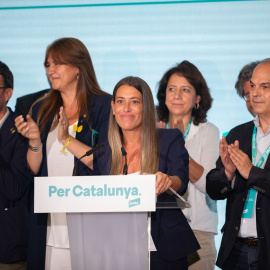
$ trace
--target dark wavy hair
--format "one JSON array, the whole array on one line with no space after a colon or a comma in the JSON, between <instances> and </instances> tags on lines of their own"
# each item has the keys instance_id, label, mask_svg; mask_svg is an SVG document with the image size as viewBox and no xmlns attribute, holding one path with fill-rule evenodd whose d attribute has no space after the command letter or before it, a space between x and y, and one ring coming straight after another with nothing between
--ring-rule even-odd
<instances>
[{"instance_id":1,"label":"dark wavy hair","mask_svg":"<svg viewBox=\"0 0 270 270\"><path fill-rule=\"evenodd\" d=\"M13 90L13 81L14 83L13 75L9 68L6 64L1 61L0 62L0 75L2 75L4 84L4 87L8 88L12 88Z\"/></svg>"},{"instance_id":2,"label":"dark wavy hair","mask_svg":"<svg viewBox=\"0 0 270 270\"><path fill-rule=\"evenodd\" d=\"M260 62L261 61L254 61L256 62L252 62L244 66L241 70L238 76L238 78L235 84L235 89L236 87L237 93L238 95L243 98L245 94L244 89L244 84L251 79L252 75L252 74L254 70Z\"/></svg>"},{"instance_id":3,"label":"dark wavy hair","mask_svg":"<svg viewBox=\"0 0 270 270\"><path fill-rule=\"evenodd\" d=\"M157 112L159 120L166 122L170 121L169 120L169 111L165 103L166 99L166 90L168 82L171 76L175 74L182 76L194 87L197 95L201 96L201 100L200 100L198 109L192 108L193 123L196 125L207 121L207 112L211 107L213 99L211 97L209 89L205 80L201 73L195 65L186 60L174 67L173 67L166 72L158 84L158 88L157 97L159 104L157 107Z\"/></svg>"}]
</instances>

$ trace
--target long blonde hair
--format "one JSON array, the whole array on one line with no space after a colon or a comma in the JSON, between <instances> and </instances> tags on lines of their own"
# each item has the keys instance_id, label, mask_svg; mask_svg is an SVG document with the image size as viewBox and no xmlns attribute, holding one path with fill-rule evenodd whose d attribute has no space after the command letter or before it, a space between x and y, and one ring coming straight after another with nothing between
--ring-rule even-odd
<instances>
[{"instance_id":1,"label":"long blonde hair","mask_svg":"<svg viewBox=\"0 0 270 270\"><path fill-rule=\"evenodd\" d=\"M54 60L60 64L65 64L73 66L79 69L77 88L77 97L79 111L79 115L88 115L88 102L92 94L99 95L103 95L107 94L100 89L89 52L85 46L80 40L73 38L59 38L47 47L44 63L45 67L49 56ZM43 102L38 113L37 119L37 123L40 127L40 132L42 132L49 121L56 116L56 120L51 128L54 129L58 123L59 114L59 110L63 103L60 92L58 91L51 90L46 96L42 98ZM90 126L90 119L87 118L88 122Z\"/></svg>"},{"instance_id":2,"label":"long blonde hair","mask_svg":"<svg viewBox=\"0 0 270 270\"><path fill-rule=\"evenodd\" d=\"M129 76L119 81L116 85L113 92L113 102L115 102L116 93L120 86L125 85L131 86L137 89L142 94L143 100L143 115L141 133L141 162L140 169L141 173L150 173L152 174L158 172L159 162L159 154L157 132L156 125L156 121L155 108L152 93L150 88L146 82L139 77L135 77ZM122 163L122 156L121 149L123 141L123 136L122 131L116 121L111 109L109 123L108 140L112 151L111 162L111 175L117 175L121 173Z\"/></svg>"}]
</instances>

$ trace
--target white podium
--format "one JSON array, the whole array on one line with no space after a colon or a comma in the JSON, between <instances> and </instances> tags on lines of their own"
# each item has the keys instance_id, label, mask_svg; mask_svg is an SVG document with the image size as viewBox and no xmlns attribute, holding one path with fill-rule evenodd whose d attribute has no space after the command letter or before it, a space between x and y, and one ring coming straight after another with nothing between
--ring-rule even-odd
<instances>
[{"instance_id":1,"label":"white podium","mask_svg":"<svg viewBox=\"0 0 270 270\"><path fill-rule=\"evenodd\" d=\"M148 224L147 213L156 210L155 179L155 175L129 175L123 176L51 177L43 177L35 178L35 212L40 213L67 212L67 219L69 236L71 256L72 269L85 270L93 269L96 270L139 270L148 269L149 265L149 233L150 224Z\"/></svg>"}]
</instances>

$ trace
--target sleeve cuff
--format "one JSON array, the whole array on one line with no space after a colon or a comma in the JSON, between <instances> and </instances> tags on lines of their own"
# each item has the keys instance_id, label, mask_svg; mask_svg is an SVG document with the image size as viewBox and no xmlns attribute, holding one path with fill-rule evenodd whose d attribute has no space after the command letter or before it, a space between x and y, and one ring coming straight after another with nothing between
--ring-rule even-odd
<instances>
[{"instance_id":1,"label":"sleeve cuff","mask_svg":"<svg viewBox=\"0 0 270 270\"><path fill-rule=\"evenodd\" d=\"M208 171L204 169L203 173L200 178L195 184L194 182L194 185L196 188L197 189L201 192L204 193L206 193L206 176L208 173Z\"/></svg>"}]
</instances>

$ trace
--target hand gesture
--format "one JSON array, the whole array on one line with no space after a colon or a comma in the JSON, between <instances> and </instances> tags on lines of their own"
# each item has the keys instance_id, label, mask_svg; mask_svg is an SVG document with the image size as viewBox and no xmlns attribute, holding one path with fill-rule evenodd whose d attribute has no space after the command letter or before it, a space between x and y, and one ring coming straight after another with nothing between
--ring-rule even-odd
<instances>
[{"instance_id":1,"label":"hand gesture","mask_svg":"<svg viewBox=\"0 0 270 270\"><path fill-rule=\"evenodd\" d=\"M236 167L232 161L230 157L230 155L228 151L228 145L226 140L224 136L223 136L219 144L219 152L221 159L222 162L224 166L226 175L229 180L232 180L234 174L236 170ZM239 142L237 141L235 141L235 147L239 147Z\"/></svg>"},{"instance_id":2,"label":"hand gesture","mask_svg":"<svg viewBox=\"0 0 270 270\"><path fill-rule=\"evenodd\" d=\"M167 174L165 174L161 172L157 172L156 175L156 194L158 195L168 190L171 185L172 185L172 181Z\"/></svg>"},{"instance_id":3,"label":"hand gesture","mask_svg":"<svg viewBox=\"0 0 270 270\"><path fill-rule=\"evenodd\" d=\"M230 155L230 159L231 159L234 165L241 175L246 179L248 178L250 171L253 165L249 158L247 154L245 154L241 149L240 151L239 146L234 146L236 145L232 144L228 146L228 151Z\"/></svg>"},{"instance_id":4,"label":"hand gesture","mask_svg":"<svg viewBox=\"0 0 270 270\"><path fill-rule=\"evenodd\" d=\"M184 125L182 119L178 119L180 120L177 120L176 124L174 124L172 128L174 128L179 129L184 135ZM166 123L162 121L159 121L158 124L158 128L162 128L165 129L166 127Z\"/></svg>"},{"instance_id":5,"label":"hand gesture","mask_svg":"<svg viewBox=\"0 0 270 270\"><path fill-rule=\"evenodd\" d=\"M60 107L59 116L60 116L59 121L59 126L58 133L57 137L60 142L64 144L68 140L69 136L69 129L68 131L69 125L69 121L67 116L63 108L63 106Z\"/></svg>"},{"instance_id":6,"label":"hand gesture","mask_svg":"<svg viewBox=\"0 0 270 270\"><path fill-rule=\"evenodd\" d=\"M27 138L34 141L36 140L40 142L40 133L38 125L35 122L31 117L32 116L28 115L26 116L26 120L25 122L23 116L19 116L15 118L15 125L17 129L17 131Z\"/></svg>"},{"instance_id":7,"label":"hand gesture","mask_svg":"<svg viewBox=\"0 0 270 270\"><path fill-rule=\"evenodd\" d=\"M184 129L183 119L182 121L182 119L178 119L176 123L177 124L174 124L173 128L175 128L179 129L182 133L183 135L185 130Z\"/></svg>"},{"instance_id":8,"label":"hand gesture","mask_svg":"<svg viewBox=\"0 0 270 270\"><path fill-rule=\"evenodd\" d=\"M158 124L158 128L165 129L166 127L166 123L162 121L159 121Z\"/></svg>"}]
</instances>

